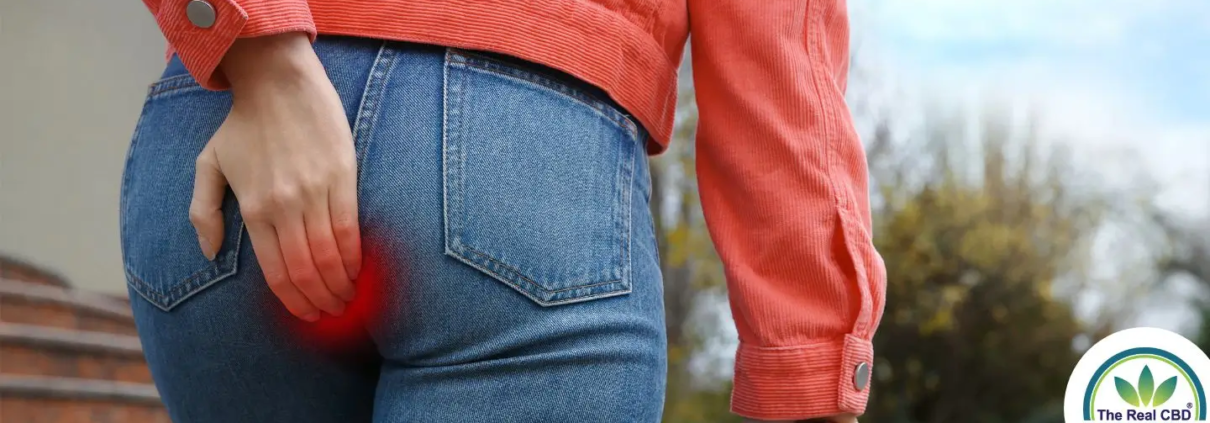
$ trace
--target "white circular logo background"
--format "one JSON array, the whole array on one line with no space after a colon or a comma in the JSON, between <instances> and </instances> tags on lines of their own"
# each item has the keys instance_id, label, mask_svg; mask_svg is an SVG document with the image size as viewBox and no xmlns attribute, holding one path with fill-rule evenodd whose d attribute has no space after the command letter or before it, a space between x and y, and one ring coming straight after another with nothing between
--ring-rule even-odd
<instances>
[{"instance_id":1,"label":"white circular logo background","mask_svg":"<svg viewBox=\"0 0 1210 423\"><path fill-rule=\"evenodd\" d=\"M1210 358L1197 346L1178 334L1158 328L1133 328L1114 333L1092 346L1078 362L1068 382L1064 399L1064 418L1067 423L1094 421L1205 421L1208 414L1205 382L1210 382Z\"/></svg>"}]
</instances>

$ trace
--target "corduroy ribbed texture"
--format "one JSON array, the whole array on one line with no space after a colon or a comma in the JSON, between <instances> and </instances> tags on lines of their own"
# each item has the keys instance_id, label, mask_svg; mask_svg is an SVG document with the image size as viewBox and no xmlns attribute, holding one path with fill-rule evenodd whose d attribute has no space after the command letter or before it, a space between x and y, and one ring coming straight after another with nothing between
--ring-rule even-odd
<instances>
[{"instance_id":1,"label":"corduroy ribbed texture","mask_svg":"<svg viewBox=\"0 0 1210 423\"><path fill-rule=\"evenodd\" d=\"M882 314L886 279L885 268L873 246L865 158L844 99L848 63L849 31L845 0L477 0L469 3L440 0L383 0L368 2L341 0L211 0L219 21L208 30L192 26L184 13L188 0L144 0L189 71L207 88L222 89L227 84L216 66L236 38L294 31L408 41L504 53L568 72L605 90L652 133L651 153L662 151L671 137L680 53L690 32L693 36L694 76L700 116L697 163L702 202L710 232L725 266L733 314L740 337L732 407L737 414L760 419L802 419L863 411L869 390L856 390L853 371L859 363L873 364L870 340Z\"/></svg>"},{"instance_id":2,"label":"corduroy ribbed texture","mask_svg":"<svg viewBox=\"0 0 1210 423\"><path fill-rule=\"evenodd\" d=\"M182 62L195 78L205 87L212 89L224 89L228 87L225 77L217 70L222 58L237 38L245 38L293 32L307 32L313 41L316 31L306 0L207 0L216 13L216 21L210 28L200 28L191 23L186 13L186 8L190 0L143 0L153 14L171 49L177 52Z\"/></svg>"},{"instance_id":3,"label":"corduroy ribbed texture","mask_svg":"<svg viewBox=\"0 0 1210 423\"><path fill-rule=\"evenodd\" d=\"M645 125L656 142L650 146L653 152L663 151L671 135L676 101L676 71L680 59L670 60L650 33L628 21L618 14L589 1L573 0L536 1L498 0L481 0L455 3L439 0L383 1L372 7L349 7L345 1L312 1L316 24L321 33L366 36L496 52L506 54L567 72L603 89Z\"/></svg>"},{"instance_id":4,"label":"corduroy ribbed texture","mask_svg":"<svg viewBox=\"0 0 1210 423\"><path fill-rule=\"evenodd\" d=\"M872 244L865 155L844 100L848 60L848 15L843 0L774 1L704 0L690 3L695 84L700 116L697 163L702 203L710 232L726 269L731 305L740 338L732 407L737 414L764 419L794 419L863 411L868 391L855 389L852 372L862 362L872 365L871 339L884 303L885 269Z\"/></svg>"},{"instance_id":5,"label":"corduroy ribbed texture","mask_svg":"<svg viewBox=\"0 0 1210 423\"><path fill-rule=\"evenodd\" d=\"M841 339L821 341L813 344L790 347L757 347L743 343L737 352L735 385L747 387L733 391L732 407L738 414L754 416L771 420L794 420L809 416L823 416L836 414L838 409L849 412L864 410L867 398L855 385L856 366L837 366L835 360L819 359L823 357L839 357L842 363L870 363L872 359L872 347L868 340L846 335ZM803 402L804 393L808 393L813 401Z\"/></svg>"}]
</instances>

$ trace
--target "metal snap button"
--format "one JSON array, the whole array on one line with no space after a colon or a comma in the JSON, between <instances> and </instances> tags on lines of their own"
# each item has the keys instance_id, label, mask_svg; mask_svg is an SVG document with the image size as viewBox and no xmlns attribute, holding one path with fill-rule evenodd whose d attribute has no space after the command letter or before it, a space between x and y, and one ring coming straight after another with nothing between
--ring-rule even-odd
<instances>
[{"instance_id":1,"label":"metal snap button","mask_svg":"<svg viewBox=\"0 0 1210 423\"><path fill-rule=\"evenodd\" d=\"M861 362L856 367L854 373L854 378L853 382L855 387L858 391L864 390L868 385L870 378L870 366L865 362Z\"/></svg>"},{"instance_id":2,"label":"metal snap button","mask_svg":"<svg viewBox=\"0 0 1210 423\"><path fill-rule=\"evenodd\" d=\"M206 1L202 0L191 0L186 7L186 15L191 23L200 28L209 28L216 22L216 12L212 5Z\"/></svg>"}]
</instances>

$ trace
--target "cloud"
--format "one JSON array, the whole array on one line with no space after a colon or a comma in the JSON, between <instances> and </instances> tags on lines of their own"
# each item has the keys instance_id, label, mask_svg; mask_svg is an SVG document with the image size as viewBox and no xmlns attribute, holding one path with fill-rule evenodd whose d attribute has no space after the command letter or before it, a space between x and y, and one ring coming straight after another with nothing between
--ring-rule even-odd
<instances>
[{"instance_id":1,"label":"cloud","mask_svg":"<svg viewBox=\"0 0 1210 423\"><path fill-rule=\"evenodd\" d=\"M1060 0L868 0L874 10L879 10L885 28L890 29L889 35L908 37L916 41L933 42L982 42L995 41L1044 42L1050 45L1092 45L1122 42L1137 27L1150 25L1157 21L1171 19L1179 13L1182 18L1200 18L1204 24L1210 16L1210 7L1199 0Z\"/></svg>"},{"instance_id":2,"label":"cloud","mask_svg":"<svg viewBox=\"0 0 1210 423\"><path fill-rule=\"evenodd\" d=\"M1210 215L1210 77L1210 57L1202 53L1210 42L1210 2L1198 0L851 0L856 65L896 88L875 91L903 96L903 112L933 102L977 109L990 103L1026 106L1041 118L1045 137L1070 147L1078 165L1101 176L1097 183L1123 187L1137 182L1138 174L1149 175L1159 187L1158 203L1167 209L1192 216ZM1180 317L1188 317L1188 309L1160 319L1159 325L1181 330Z\"/></svg>"},{"instance_id":3,"label":"cloud","mask_svg":"<svg viewBox=\"0 0 1210 423\"><path fill-rule=\"evenodd\" d=\"M880 77L893 80L908 97L960 104L996 101L1033 108L1063 138L1084 153L1126 157L1147 167L1162 184L1180 198L1176 207L1189 210L1210 210L1210 120L1210 56L1199 54L1210 41L1210 3L1203 0L979 0L856 0L852 11L858 66L873 66ZM1103 160L1095 164L1109 171L1118 166Z\"/></svg>"}]
</instances>

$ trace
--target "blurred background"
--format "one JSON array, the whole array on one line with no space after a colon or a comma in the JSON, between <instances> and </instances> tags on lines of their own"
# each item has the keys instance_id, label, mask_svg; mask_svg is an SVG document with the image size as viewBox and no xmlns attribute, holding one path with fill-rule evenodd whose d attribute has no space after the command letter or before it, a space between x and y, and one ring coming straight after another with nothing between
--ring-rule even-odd
<instances>
[{"instance_id":1,"label":"blurred background","mask_svg":"<svg viewBox=\"0 0 1210 423\"><path fill-rule=\"evenodd\" d=\"M1200 0L849 0L854 45L848 99L869 157L876 243L888 266L887 308L875 340L874 386L865 421L896 423L983 422L1062 422L1062 390L1083 349L1115 330L1136 326L1160 326L1210 346L1210 60L1210 3ZM8 419L18 406L79 418L73 421L156 421L155 396L130 335L117 231L118 188L126 148L147 86L163 68L163 38L139 1L0 0L0 278L0 390ZM735 332L731 325L721 268L706 232L696 193L692 141L697 118L689 67L684 68L676 139L670 152L654 159L654 207L665 279L671 366L666 422L738 422L727 410ZM23 375L87 378L105 383L81 390Z\"/></svg>"}]
</instances>

